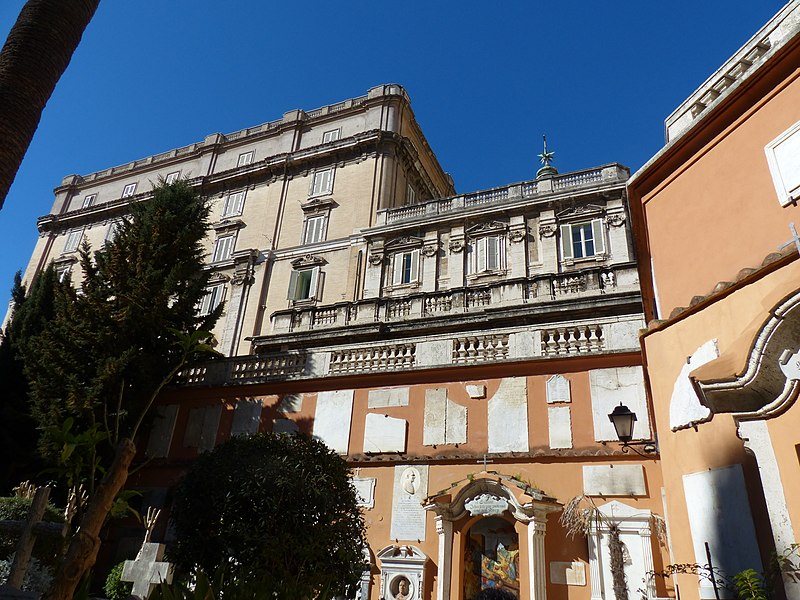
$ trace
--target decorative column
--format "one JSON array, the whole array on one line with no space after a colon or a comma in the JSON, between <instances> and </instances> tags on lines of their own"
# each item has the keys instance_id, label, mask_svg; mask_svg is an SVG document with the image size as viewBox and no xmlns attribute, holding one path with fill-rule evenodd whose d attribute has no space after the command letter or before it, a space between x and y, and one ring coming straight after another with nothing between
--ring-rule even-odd
<instances>
[{"instance_id":1,"label":"decorative column","mask_svg":"<svg viewBox=\"0 0 800 600\"><path fill-rule=\"evenodd\" d=\"M221 341L221 351L227 356L234 356L238 350L239 334L245 311L247 296L246 292L254 281L254 268L259 251L255 249L249 249L239 252L235 252L233 256L234 262L234 273L231 279L231 296L226 305L227 313Z\"/></svg>"},{"instance_id":2,"label":"decorative column","mask_svg":"<svg viewBox=\"0 0 800 600\"><path fill-rule=\"evenodd\" d=\"M556 273L560 272L559 265L559 255L556 217L553 210L546 210L541 213L539 221L539 259L542 265L541 269L543 273Z\"/></svg>"},{"instance_id":3,"label":"decorative column","mask_svg":"<svg viewBox=\"0 0 800 600\"><path fill-rule=\"evenodd\" d=\"M455 226L451 230L448 247L449 254L448 261L448 274L450 281L450 289L464 286L465 282L465 250L466 242L463 226Z\"/></svg>"},{"instance_id":4,"label":"decorative column","mask_svg":"<svg viewBox=\"0 0 800 600\"><path fill-rule=\"evenodd\" d=\"M527 265L526 246L527 234L525 217L521 215L512 216L508 233L508 254L506 262L510 278L521 278L527 276Z\"/></svg>"},{"instance_id":5,"label":"decorative column","mask_svg":"<svg viewBox=\"0 0 800 600\"><path fill-rule=\"evenodd\" d=\"M602 534L597 526L593 526L588 536L588 545L591 589L591 600L602 600L603 597L602 592L603 588L602 584L601 575L602 545Z\"/></svg>"},{"instance_id":6,"label":"decorative column","mask_svg":"<svg viewBox=\"0 0 800 600\"><path fill-rule=\"evenodd\" d=\"M452 569L453 524L451 520L447 520L441 515L436 515L435 518L436 529L439 541L438 558L437 600L449 600L450 596Z\"/></svg>"},{"instance_id":7,"label":"decorative column","mask_svg":"<svg viewBox=\"0 0 800 600\"><path fill-rule=\"evenodd\" d=\"M531 600L546 600L546 572L545 549L546 517L543 515L535 515L528 523L527 527L529 568L530 584L530 596Z\"/></svg>"},{"instance_id":8,"label":"decorative column","mask_svg":"<svg viewBox=\"0 0 800 600\"><path fill-rule=\"evenodd\" d=\"M648 525L639 529L638 533L641 539L642 545L642 554L645 574L655 572L652 553L651 529ZM647 598L656 598L657 595L654 577L646 577L646 588Z\"/></svg>"}]
</instances>

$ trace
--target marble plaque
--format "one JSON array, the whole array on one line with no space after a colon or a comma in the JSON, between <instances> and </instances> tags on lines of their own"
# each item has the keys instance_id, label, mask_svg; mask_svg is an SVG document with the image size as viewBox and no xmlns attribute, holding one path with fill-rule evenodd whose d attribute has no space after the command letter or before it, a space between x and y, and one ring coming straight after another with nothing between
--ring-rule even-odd
<instances>
[{"instance_id":1,"label":"marble plaque","mask_svg":"<svg viewBox=\"0 0 800 600\"><path fill-rule=\"evenodd\" d=\"M231 431L231 436L250 435L258 432L259 428L262 409L262 404L260 399L245 399L237 401L235 406Z\"/></svg>"},{"instance_id":2,"label":"marble plaque","mask_svg":"<svg viewBox=\"0 0 800 600\"><path fill-rule=\"evenodd\" d=\"M356 492L358 505L370 509L374 507L374 494L376 483L376 478L369 478L353 477L351 481Z\"/></svg>"},{"instance_id":3,"label":"marble plaque","mask_svg":"<svg viewBox=\"0 0 800 600\"><path fill-rule=\"evenodd\" d=\"M619 465L583 465L583 477L584 493L588 496L646 496L646 488L644 470L642 465Z\"/></svg>"},{"instance_id":4,"label":"marble plaque","mask_svg":"<svg viewBox=\"0 0 800 600\"><path fill-rule=\"evenodd\" d=\"M395 470L393 493L392 514L390 539L404 541L425 540L425 530L426 514L422 506L422 502L427 495L428 479L428 465L397 465Z\"/></svg>"},{"instance_id":5,"label":"marble plaque","mask_svg":"<svg viewBox=\"0 0 800 600\"><path fill-rule=\"evenodd\" d=\"M467 393L471 399L484 399L486 396L486 385L480 384L467 384L466 389Z\"/></svg>"},{"instance_id":6,"label":"marble plaque","mask_svg":"<svg viewBox=\"0 0 800 600\"><path fill-rule=\"evenodd\" d=\"M407 426L406 420L379 414L371 413L366 415L363 451L367 453L386 453L405 452L406 448Z\"/></svg>"},{"instance_id":7,"label":"marble plaque","mask_svg":"<svg viewBox=\"0 0 800 600\"><path fill-rule=\"evenodd\" d=\"M608 416L621 402L638 416L634 426L634 439L649 439L651 435L648 412L644 388L644 382L641 366L589 370L590 387L595 439L597 441L619 441L613 426Z\"/></svg>"},{"instance_id":8,"label":"marble plaque","mask_svg":"<svg viewBox=\"0 0 800 600\"><path fill-rule=\"evenodd\" d=\"M154 419L150 430L150 434L146 451L146 456L151 458L166 457L168 456L172 440L178 409L178 405L174 404L173 405L157 406L155 410L156 415Z\"/></svg>"},{"instance_id":9,"label":"marble plaque","mask_svg":"<svg viewBox=\"0 0 800 600\"><path fill-rule=\"evenodd\" d=\"M548 379L546 386L548 403L571 402L571 397L570 380L559 374L557 374Z\"/></svg>"},{"instance_id":10,"label":"marble plaque","mask_svg":"<svg viewBox=\"0 0 800 600\"><path fill-rule=\"evenodd\" d=\"M423 431L423 445L458 444L466 442L467 426L467 408L447 399L447 388L436 388L426 390Z\"/></svg>"},{"instance_id":11,"label":"marble plaque","mask_svg":"<svg viewBox=\"0 0 800 600\"><path fill-rule=\"evenodd\" d=\"M586 586L585 564L579 561L567 562L562 562L554 561L550 563L550 579L552 583L561 585L578 586Z\"/></svg>"},{"instance_id":12,"label":"marble plaque","mask_svg":"<svg viewBox=\"0 0 800 600\"><path fill-rule=\"evenodd\" d=\"M347 454L349 448L349 442L353 404L353 390L320 391L317 395L316 411L314 421L313 434L330 448L341 454Z\"/></svg>"},{"instance_id":13,"label":"marble plaque","mask_svg":"<svg viewBox=\"0 0 800 600\"><path fill-rule=\"evenodd\" d=\"M368 396L368 408L372 409L374 408L397 407L408 406L409 402L409 387L374 390L370 390Z\"/></svg>"},{"instance_id":14,"label":"marble plaque","mask_svg":"<svg viewBox=\"0 0 800 600\"><path fill-rule=\"evenodd\" d=\"M497 391L488 402L488 449L489 453L512 452L529 452L528 432L527 395L527 382L525 377L510 377L502 380Z\"/></svg>"},{"instance_id":15,"label":"marble plaque","mask_svg":"<svg viewBox=\"0 0 800 600\"><path fill-rule=\"evenodd\" d=\"M468 501L464 505L468 512L473 516L479 515L484 516L500 515L508 509L509 505L506 499L488 493L484 493Z\"/></svg>"},{"instance_id":16,"label":"marble plaque","mask_svg":"<svg viewBox=\"0 0 800 600\"><path fill-rule=\"evenodd\" d=\"M569 406L552 406L548 408L548 419L550 448L554 449L573 448L571 425L571 415Z\"/></svg>"}]
</instances>

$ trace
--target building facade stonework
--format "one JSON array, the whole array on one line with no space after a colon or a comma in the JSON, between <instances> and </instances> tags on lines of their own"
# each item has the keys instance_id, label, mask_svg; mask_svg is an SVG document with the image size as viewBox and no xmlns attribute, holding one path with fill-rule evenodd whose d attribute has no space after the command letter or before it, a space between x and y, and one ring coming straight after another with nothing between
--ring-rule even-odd
<instances>
[{"instance_id":1,"label":"building facade stonework","mask_svg":"<svg viewBox=\"0 0 800 600\"><path fill-rule=\"evenodd\" d=\"M483 587L502 586L522 600L613 598L608 540L610 526L619 523L630 593L642 588L649 599L673 593L669 583L647 575L665 564L665 546L652 527L664 514L659 456L623 452L607 415L621 403L638 414L634 439L651 440L654 432L643 374L638 332L645 326L626 188L629 170L616 162L563 175L549 168L542 177L487 190L458 194L427 143L401 86L384 84L362 96L310 111L289 111L281 119L228 135L214 134L197 143L83 177L69 176L57 190L52 213L38 220L41 235L25 277L28 282L50 262L81 285L75 251L83 240L100 247L132 201L147 201L153 181L183 178L213 202L213 222L207 238L208 268L213 277L199 311L210 311L224 301L224 313L213 333L224 358L183 372L178 383L160 397L154 426L142 442L140 460L150 461L132 482L145 493L146 504L166 508L167 491L194 457L233 436L265 431L311 433L349 462L367 524L369 570L362 579L360 598L467 599ZM584 493L603 517L587 536L570 537L559 521L565 504ZM119 559L138 543L133 532L117 544Z\"/></svg>"}]
</instances>

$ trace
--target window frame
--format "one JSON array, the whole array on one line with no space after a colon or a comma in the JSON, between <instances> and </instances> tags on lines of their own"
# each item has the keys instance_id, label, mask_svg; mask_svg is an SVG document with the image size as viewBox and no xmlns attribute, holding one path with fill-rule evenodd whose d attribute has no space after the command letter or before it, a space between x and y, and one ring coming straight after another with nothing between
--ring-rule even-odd
<instances>
[{"instance_id":1,"label":"window frame","mask_svg":"<svg viewBox=\"0 0 800 600\"><path fill-rule=\"evenodd\" d=\"M606 257L607 247L604 228L604 222L602 218L593 219L560 225L560 238L561 258L563 262L591 260L601 260ZM575 240L575 230L578 226L585 232L587 227L592 233L593 253L588 255L586 245L588 240L582 235L580 240ZM576 244L580 244L581 256L576 256Z\"/></svg>"},{"instance_id":2,"label":"window frame","mask_svg":"<svg viewBox=\"0 0 800 600\"><path fill-rule=\"evenodd\" d=\"M95 200L96 200L97 194L98 193L94 193L92 194L86 195L83 200L81 208L87 208L93 205Z\"/></svg>"},{"instance_id":3,"label":"window frame","mask_svg":"<svg viewBox=\"0 0 800 600\"><path fill-rule=\"evenodd\" d=\"M341 128L334 129L323 132L322 141L323 144L334 143L332 142L338 141L341 137Z\"/></svg>"},{"instance_id":4,"label":"window frame","mask_svg":"<svg viewBox=\"0 0 800 600\"><path fill-rule=\"evenodd\" d=\"M229 234L218 235L214 243L214 250L213 248L211 263L218 263L227 261L231 259L235 250L237 233L233 233ZM226 253L227 255L223 257L217 256L223 252L219 248L224 248L223 244L230 242L230 250Z\"/></svg>"},{"instance_id":5,"label":"window frame","mask_svg":"<svg viewBox=\"0 0 800 600\"><path fill-rule=\"evenodd\" d=\"M796 148L800 148L800 120L766 145L764 149L768 165L779 203L784 207L794 204L800 199L800 156L798 156ZM784 148L788 148L789 159L785 156L781 147L785 144ZM794 187L790 187L791 183L795 183Z\"/></svg>"},{"instance_id":6,"label":"window frame","mask_svg":"<svg viewBox=\"0 0 800 600\"><path fill-rule=\"evenodd\" d=\"M498 232L473 238L470 243L469 274L475 276L499 273L505 271L506 257L506 246L505 241L507 236L503 233Z\"/></svg>"},{"instance_id":7,"label":"window frame","mask_svg":"<svg viewBox=\"0 0 800 600\"><path fill-rule=\"evenodd\" d=\"M131 197L135 195L138 182L132 182L134 183L129 183L124 186L122 193L121 198L126 198Z\"/></svg>"},{"instance_id":8,"label":"window frame","mask_svg":"<svg viewBox=\"0 0 800 600\"><path fill-rule=\"evenodd\" d=\"M287 291L287 299L293 302L300 302L320 299L321 282L323 278L323 273L320 265L311 267L297 267L292 270L290 274L289 287ZM304 283L307 279L307 285ZM306 280L306 273L308 276Z\"/></svg>"},{"instance_id":9,"label":"window frame","mask_svg":"<svg viewBox=\"0 0 800 600\"><path fill-rule=\"evenodd\" d=\"M315 170L311 178L309 192L309 196L319 196L331 194L333 189L335 173L335 168L333 166ZM323 174L328 174L328 178L327 185L323 186L323 182L322 178ZM320 176L320 186L316 185Z\"/></svg>"},{"instance_id":10,"label":"window frame","mask_svg":"<svg viewBox=\"0 0 800 600\"><path fill-rule=\"evenodd\" d=\"M391 285L394 287L419 284L420 280L420 249L415 248L413 249L404 249L393 253L391 261L392 267L392 272Z\"/></svg>"},{"instance_id":11,"label":"window frame","mask_svg":"<svg viewBox=\"0 0 800 600\"><path fill-rule=\"evenodd\" d=\"M84 232L84 228L72 229L67 233L66 238L62 252L62 254L69 254L77 251L80 247Z\"/></svg>"},{"instance_id":12,"label":"window frame","mask_svg":"<svg viewBox=\"0 0 800 600\"><path fill-rule=\"evenodd\" d=\"M237 168L240 167L247 166L253 163L254 159L254 149L246 152L240 153L237 159Z\"/></svg>"},{"instance_id":13,"label":"window frame","mask_svg":"<svg viewBox=\"0 0 800 600\"><path fill-rule=\"evenodd\" d=\"M313 213L306 216L303 223L302 244L306 245L318 243L326 241L328 220L328 214ZM311 223L320 223L316 229L317 234L316 239L309 239L310 227Z\"/></svg>"},{"instance_id":14,"label":"window frame","mask_svg":"<svg viewBox=\"0 0 800 600\"><path fill-rule=\"evenodd\" d=\"M245 202L246 190L241 190L236 192L232 192L228 194L223 205L223 208L221 218L225 219L228 218L242 215ZM233 208L231 208L231 203L233 197L238 197L234 201Z\"/></svg>"},{"instance_id":15,"label":"window frame","mask_svg":"<svg viewBox=\"0 0 800 600\"><path fill-rule=\"evenodd\" d=\"M201 299L196 313L200 316L206 316L210 314L224 301L226 293L226 285L223 283L217 283L206 286L203 297Z\"/></svg>"},{"instance_id":16,"label":"window frame","mask_svg":"<svg viewBox=\"0 0 800 600\"><path fill-rule=\"evenodd\" d=\"M405 204L407 205L411 205L416 203L416 191L410 183L407 183L406 191Z\"/></svg>"},{"instance_id":17,"label":"window frame","mask_svg":"<svg viewBox=\"0 0 800 600\"><path fill-rule=\"evenodd\" d=\"M173 183L179 179L181 171L179 170L174 172L168 173L164 179L165 184L169 185Z\"/></svg>"}]
</instances>

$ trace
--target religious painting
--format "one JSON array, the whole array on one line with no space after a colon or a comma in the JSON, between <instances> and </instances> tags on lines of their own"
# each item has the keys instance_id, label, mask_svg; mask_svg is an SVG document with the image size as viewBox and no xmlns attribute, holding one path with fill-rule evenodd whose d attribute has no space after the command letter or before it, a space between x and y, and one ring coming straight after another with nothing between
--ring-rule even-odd
<instances>
[{"instance_id":1,"label":"religious painting","mask_svg":"<svg viewBox=\"0 0 800 600\"><path fill-rule=\"evenodd\" d=\"M499 517L489 517L481 520L471 527L468 533L464 559L464 598L468 600L474 597L480 590L488 588L502 588L518 598L520 589L519 574L519 540L513 524Z\"/></svg>"}]
</instances>

